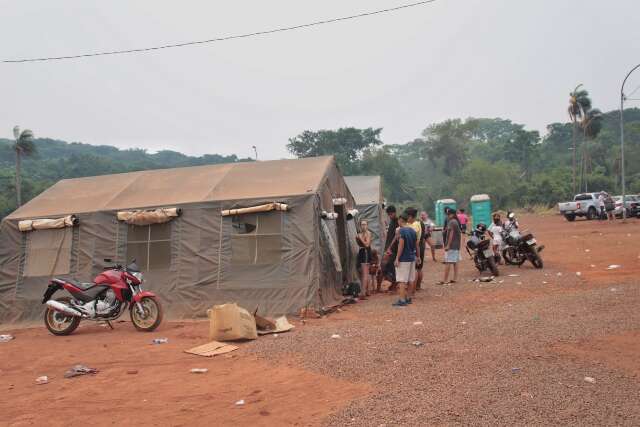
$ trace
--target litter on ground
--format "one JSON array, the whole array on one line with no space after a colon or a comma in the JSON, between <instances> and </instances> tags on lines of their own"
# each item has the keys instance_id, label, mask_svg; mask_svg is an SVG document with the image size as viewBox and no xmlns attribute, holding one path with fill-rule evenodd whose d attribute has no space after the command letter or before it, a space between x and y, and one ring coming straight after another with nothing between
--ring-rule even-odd
<instances>
[{"instance_id":1,"label":"litter on ground","mask_svg":"<svg viewBox=\"0 0 640 427\"><path fill-rule=\"evenodd\" d=\"M0 335L0 343L8 342L9 341L13 340L14 338L12 335L8 334L2 334L4 335Z\"/></svg>"},{"instance_id":2,"label":"litter on ground","mask_svg":"<svg viewBox=\"0 0 640 427\"><path fill-rule=\"evenodd\" d=\"M64 377L66 378L70 378L78 376L90 374L94 374L98 372L98 370L93 368L90 368L86 366L82 365L75 365L65 372Z\"/></svg>"},{"instance_id":3,"label":"litter on ground","mask_svg":"<svg viewBox=\"0 0 640 427\"><path fill-rule=\"evenodd\" d=\"M418 340L416 340L412 342L412 345L416 346L414 347L419 347L424 345L425 344Z\"/></svg>"},{"instance_id":4,"label":"litter on ground","mask_svg":"<svg viewBox=\"0 0 640 427\"><path fill-rule=\"evenodd\" d=\"M200 374L209 372L207 368L193 368L189 371L192 373Z\"/></svg>"},{"instance_id":5,"label":"litter on ground","mask_svg":"<svg viewBox=\"0 0 640 427\"><path fill-rule=\"evenodd\" d=\"M576 276L581 276L582 273L580 272L576 272Z\"/></svg>"},{"instance_id":6,"label":"litter on ground","mask_svg":"<svg viewBox=\"0 0 640 427\"><path fill-rule=\"evenodd\" d=\"M235 405L240 406L244 405L245 403L245 401L246 400L242 399L237 401L236 400Z\"/></svg>"},{"instance_id":7,"label":"litter on ground","mask_svg":"<svg viewBox=\"0 0 640 427\"><path fill-rule=\"evenodd\" d=\"M423 322L421 321L415 321L417 322L413 322L413 325L417 326L419 325L423 325Z\"/></svg>"},{"instance_id":8,"label":"litter on ground","mask_svg":"<svg viewBox=\"0 0 640 427\"><path fill-rule=\"evenodd\" d=\"M592 384L596 382L595 378L591 377L584 377L584 381L589 383L593 383Z\"/></svg>"},{"instance_id":9,"label":"litter on ground","mask_svg":"<svg viewBox=\"0 0 640 427\"><path fill-rule=\"evenodd\" d=\"M339 339L342 337L338 334L334 334L330 337L333 339Z\"/></svg>"},{"instance_id":10,"label":"litter on ground","mask_svg":"<svg viewBox=\"0 0 640 427\"><path fill-rule=\"evenodd\" d=\"M168 338L156 338L152 340L152 344L163 344L168 342Z\"/></svg>"},{"instance_id":11,"label":"litter on ground","mask_svg":"<svg viewBox=\"0 0 640 427\"><path fill-rule=\"evenodd\" d=\"M607 269L608 270L616 269L621 267L621 265L613 264L611 265L609 265Z\"/></svg>"},{"instance_id":12,"label":"litter on ground","mask_svg":"<svg viewBox=\"0 0 640 427\"><path fill-rule=\"evenodd\" d=\"M37 378L36 379L35 381L37 385L43 385L48 383L49 381L48 377L46 376L41 376Z\"/></svg>"},{"instance_id":13,"label":"litter on ground","mask_svg":"<svg viewBox=\"0 0 640 427\"><path fill-rule=\"evenodd\" d=\"M507 276L512 277L519 277L519 275L517 274L510 274Z\"/></svg>"}]
</instances>

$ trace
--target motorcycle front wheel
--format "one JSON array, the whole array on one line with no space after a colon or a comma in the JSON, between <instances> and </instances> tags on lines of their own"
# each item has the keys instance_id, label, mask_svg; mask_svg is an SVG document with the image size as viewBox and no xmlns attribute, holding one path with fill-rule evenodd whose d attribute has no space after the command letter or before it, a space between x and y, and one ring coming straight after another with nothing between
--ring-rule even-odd
<instances>
[{"instance_id":1,"label":"motorcycle front wheel","mask_svg":"<svg viewBox=\"0 0 640 427\"><path fill-rule=\"evenodd\" d=\"M163 316L162 308L159 301L154 297L143 297L139 303L142 307L143 313L139 313L138 306L135 302L130 304L130 314L131 320L134 326L138 331L149 332L154 331L161 323Z\"/></svg>"},{"instance_id":2,"label":"motorcycle front wheel","mask_svg":"<svg viewBox=\"0 0 640 427\"><path fill-rule=\"evenodd\" d=\"M504 260L506 264L519 266L523 264L525 260L521 257L518 256L518 250L514 247L508 247L502 251L502 255Z\"/></svg>"},{"instance_id":3,"label":"motorcycle front wheel","mask_svg":"<svg viewBox=\"0 0 640 427\"><path fill-rule=\"evenodd\" d=\"M45 325L50 332L55 335L60 336L68 335L75 331L79 325L81 320L80 317L70 316L47 307L44 316ZM55 300L68 305L71 299L68 297L62 297Z\"/></svg>"},{"instance_id":4,"label":"motorcycle front wheel","mask_svg":"<svg viewBox=\"0 0 640 427\"><path fill-rule=\"evenodd\" d=\"M530 260L533 265L536 269L542 269L543 267L543 263L542 259L539 255L538 253L532 253L531 256Z\"/></svg>"}]
</instances>

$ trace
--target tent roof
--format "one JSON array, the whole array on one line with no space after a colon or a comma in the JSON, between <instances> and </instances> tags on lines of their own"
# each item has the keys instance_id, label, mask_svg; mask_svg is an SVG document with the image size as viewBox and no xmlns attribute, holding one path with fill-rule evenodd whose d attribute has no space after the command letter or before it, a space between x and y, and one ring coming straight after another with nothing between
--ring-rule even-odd
<instances>
[{"instance_id":1,"label":"tent roof","mask_svg":"<svg viewBox=\"0 0 640 427\"><path fill-rule=\"evenodd\" d=\"M357 205L377 204L383 202L382 188L381 183L381 176L345 176L344 178L354 198Z\"/></svg>"},{"instance_id":2,"label":"tent roof","mask_svg":"<svg viewBox=\"0 0 640 427\"><path fill-rule=\"evenodd\" d=\"M177 205L198 202L225 200L237 200L257 198L273 198L304 194L317 191L333 161L333 156L300 159L234 163L154 170L62 180L57 183L9 215L7 219L17 219L112 210Z\"/></svg>"}]
</instances>

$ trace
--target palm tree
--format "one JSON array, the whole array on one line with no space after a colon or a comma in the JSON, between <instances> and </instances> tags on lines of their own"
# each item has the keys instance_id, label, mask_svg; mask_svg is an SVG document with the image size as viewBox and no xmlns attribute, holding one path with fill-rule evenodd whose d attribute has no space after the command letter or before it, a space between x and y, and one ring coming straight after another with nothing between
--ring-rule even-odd
<instances>
[{"instance_id":1,"label":"palm tree","mask_svg":"<svg viewBox=\"0 0 640 427\"><path fill-rule=\"evenodd\" d=\"M596 138L602 128L602 113L598 108L583 111L582 119L580 123L580 126L583 132L583 148L582 152L583 162L582 170L584 175L587 175L584 179L585 185L585 192L588 191L588 175L590 168L587 167L588 163L590 164L590 155L588 151L587 141Z\"/></svg>"},{"instance_id":2,"label":"palm tree","mask_svg":"<svg viewBox=\"0 0 640 427\"><path fill-rule=\"evenodd\" d=\"M33 132L27 128L21 132L19 126L15 126L13 130L15 141L13 148L15 150L16 158L16 170L15 183L17 198L17 207L21 207L21 158L30 156L36 153L36 149L33 140Z\"/></svg>"},{"instance_id":3,"label":"palm tree","mask_svg":"<svg viewBox=\"0 0 640 427\"><path fill-rule=\"evenodd\" d=\"M584 85L580 84L570 93L570 97L568 111L569 116L573 124L573 192L576 193L576 158L577 154L576 145L576 138L578 122L584 120L585 113L591 110L591 101L589 97L589 93L585 90L580 88Z\"/></svg>"}]
</instances>

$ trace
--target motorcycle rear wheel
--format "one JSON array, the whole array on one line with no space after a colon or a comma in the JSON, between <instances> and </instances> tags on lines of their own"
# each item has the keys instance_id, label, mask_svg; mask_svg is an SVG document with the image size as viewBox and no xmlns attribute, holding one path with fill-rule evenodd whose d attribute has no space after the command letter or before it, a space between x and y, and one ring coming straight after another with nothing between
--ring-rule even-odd
<instances>
[{"instance_id":1,"label":"motorcycle rear wheel","mask_svg":"<svg viewBox=\"0 0 640 427\"><path fill-rule=\"evenodd\" d=\"M516 248L514 247L510 247L508 248L503 250L502 252L502 256L505 261L506 264L519 266L523 264L526 260L518 256L518 252Z\"/></svg>"},{"instance_id":2,"label":"motorcycle rear wheel","mask_svg":"<svg viewBox=\"0 0 640 427\"><path fill-rule=\"evenodd\" d=\"M81 320L80 317L68 316L49 307L47 307L44 316L45 327L53 334L59 336L65 336L70 334L76 330L79 325ZM68 305L71 299L68 297L62 297L55 300Z\"/></svg>"},{"instance_id":3,"label":"motorcycle rear wheel","mask_svg":"<svg viewBox=\"0 0 640 427\"><path fill-rule=\"evenodd\" d=\"M135 302L130 304L130 314L131 320L134 326L138 331L147 332L152 332L159 326L162 321L163 315L163 311L159 301L154 297L143 297L140 301L144 312L143 316L138 312L138 308Z\"/></svg>"}]
</instances>

